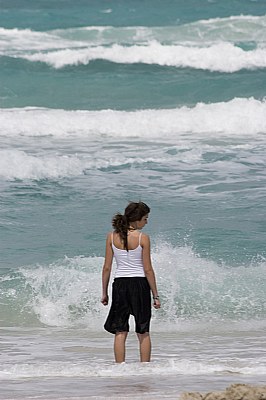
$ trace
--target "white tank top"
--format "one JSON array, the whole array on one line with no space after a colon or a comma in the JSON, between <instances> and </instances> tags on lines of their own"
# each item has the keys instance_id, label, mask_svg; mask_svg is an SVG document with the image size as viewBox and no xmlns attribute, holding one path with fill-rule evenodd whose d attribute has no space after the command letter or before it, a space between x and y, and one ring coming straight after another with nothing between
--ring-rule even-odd
<instances>
[{"instance_id":1,"label":"white tank top","mask_svg":"<svg viewBox=\"0 0 266 400\"><path fill-rule=\"evenodd\" d=\"M138 247L132 250L128 250L120 249L115 246L113 242L113 233L112 236L112 247L117 266L115 271L114 278L125 277L145 277L142 256L142 248L140 244L141 238L141 232L139 238L139 243Z\"/></svg>"}]
</instances>

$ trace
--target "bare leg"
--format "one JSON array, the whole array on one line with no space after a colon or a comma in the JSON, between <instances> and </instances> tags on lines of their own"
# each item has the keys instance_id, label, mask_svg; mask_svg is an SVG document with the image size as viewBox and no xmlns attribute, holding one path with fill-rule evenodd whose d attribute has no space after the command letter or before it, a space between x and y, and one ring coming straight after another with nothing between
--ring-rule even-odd
<instances>
[{"instance_id":1,"label":"bare leg","mask_svg":"<svg viewBox=\"0 0 266 400\"><path fill-rule=\"evenodd\" d=\"M137 333L138 339L139 339L140 351L140 361L143 362L150 362L151 354L151 342L149 332L145 332L147 333L141 334Z\"/></svg>"},{"instance_id":2,"label":"bare leg","mask_svg":"<svg viewBox=\"0 0 266 400\"><path fill-rule=\"evenodd\" d=\"M115 360L117 363L121 363L125 361L125 344L128 332L118 332L115 334L114 345L114 350Z\"/></svg>"}]
</instances>

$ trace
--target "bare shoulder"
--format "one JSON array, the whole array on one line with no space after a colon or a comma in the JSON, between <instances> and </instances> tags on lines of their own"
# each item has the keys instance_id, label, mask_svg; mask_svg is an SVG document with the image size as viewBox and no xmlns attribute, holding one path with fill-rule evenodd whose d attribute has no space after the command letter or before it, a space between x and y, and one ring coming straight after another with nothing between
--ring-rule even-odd
<instances>
[{"instance_id":1,"label":"bare shoulder","mask_svg":"<svg viewBox=\"0 0 266 400\"><path fill-rule=\"evenodd\" d=\"M113 232L108 232L106 236L106 240L107 242L111 242L112 240L112 238Z\"/></svg>"},{"instance_id":2,"label":"bare shoulder","mask_svg":"<svg viewBox=\"0 0 266 400\"><path fill-rule=\"evenodd\" d=\"M142 231L141 237L145 239L148 239L149 241L149 235L148 235L143 232Z\"/></svg>"},{"instance_id":3,"label":"bare shoulder","mask_svg":"<svg viewBox=\"0 0 266 400\"><path fill-rule=\"evenodd\" d=\"M143 246L148 245L150 244L150 240L149 235L148 235L144 233L142 233L141 238L141 245Z\"/></svg>"}]
</instances>

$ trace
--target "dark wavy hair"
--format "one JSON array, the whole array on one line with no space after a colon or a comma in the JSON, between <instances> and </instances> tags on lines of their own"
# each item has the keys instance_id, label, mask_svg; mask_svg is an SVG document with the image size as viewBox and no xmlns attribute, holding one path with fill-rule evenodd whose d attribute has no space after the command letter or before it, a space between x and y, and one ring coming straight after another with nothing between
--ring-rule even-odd
<instances>
[{"instance_id":1,"label":"dark wavy hair","mask_svg":"<svg viewBox=\"0 0 266 400\"><path fill-rule=\"evenodd\" d=\"M140 202L130 202L126 208L123 215L120 213L115 214L112 220L112 225L115 232L119 234L122 242L123 242L124 247L128 252L128 246L127 235L129 227L131 222L139 221L146 215L150 213L150 209L146 203Z\"/></svg>"}]
</instances>

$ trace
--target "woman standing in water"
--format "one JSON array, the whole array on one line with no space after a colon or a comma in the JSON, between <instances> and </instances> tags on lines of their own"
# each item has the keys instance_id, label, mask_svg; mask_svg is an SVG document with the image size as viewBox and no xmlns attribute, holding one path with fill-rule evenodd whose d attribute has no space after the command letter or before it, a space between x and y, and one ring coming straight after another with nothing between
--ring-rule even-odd
<instances>
[{"instance_id":1,"label":"woman standing in water","mask_svg":"<svg viewBox=\"0 0 266 400\"><path fill-rule=\"evenodd\" d=\"M147 223L150 209L144 202L131 202L126 208L123 215L119 213L113 217L112 224L114 231L107 235L106 244L106 253L102 273L102 297L101 301L103 305L108 305L108 286L112 267L113 255L115 258L117 266L114 278L112 296L112 304L106 321L104 327L108 332L115 334L114 343L115 362L120 363L125 361L125 345L127 336L129 329L129 318L132 314L135 319L135 328L139 341L141 362L149 362L151 355L151 342L149 333L149 329L151 316L151 291L153 296L153 305L156 309L160 308L160 302L157 290L156 281L151 261L150 252L150 240L148 235L144 234L140 231Z\"/></svg>"}]
</instances>

